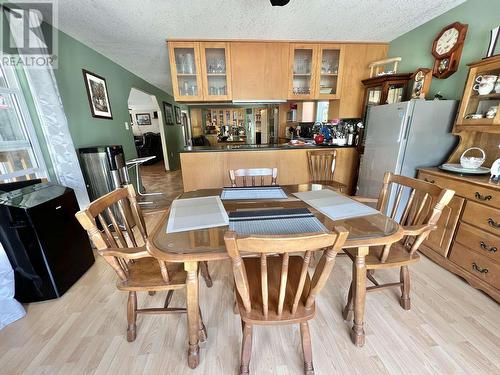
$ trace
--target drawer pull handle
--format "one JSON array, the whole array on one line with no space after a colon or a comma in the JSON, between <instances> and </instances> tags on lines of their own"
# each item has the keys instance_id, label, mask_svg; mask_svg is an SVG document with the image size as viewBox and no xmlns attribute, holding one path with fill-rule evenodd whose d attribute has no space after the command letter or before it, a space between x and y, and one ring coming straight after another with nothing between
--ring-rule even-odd
<instances>
[{"instance_id":1,"label":"drawer pull handle","mask_svg":"<svg viewBox=\"0 0 500 375\"><path fill-rule=\"evenodd\" d=\"M473 270L477 271L477 272L485 274L488 273L488 269L486 268L482 268L480 267L474 262L472 265Z\"/></svg>"},{"instance_id":2,"label":"drawer pull handle","mask_svg":"<svg viewBox=\"0 0 500 375\"><path fill-rule=\"evenodd\" d=\"M500 224L499 224L492 219L493 218L488 218L488 224L492 227L496 228L500 228Z\"/></svg>"},{"instance_id":3,"label":"drawer pull handle","mask_svg":"<svg viewBox=\"0 0 500 375\"><path fill-rule=\"evenodd\" d=\"M435 183L435 180L430 179L426 178L424 178L425 181L431 183Z\"/></svg>"},{"instance_id":4,"label":"drawer pull handle","mask_svg":"<svg viewBox=\"0 0 500 375\"><path fill-rule=\"evenodd\" d=\"M492 199L492 197L493 196L489 195L484 196L479 193L480 192L475 192L475 198L482 201L488 201Z\"/></svg>"},{"instance_id":5,"label":"drawer pull handle","mask_svg":"<svg viewBox=\"0 0 500 375\"><path fill-rule=\"evenodd\" d=\"M480 243L480 247L485 250L489 252L495 253L497 250L497 248L495 247L488 247L482 240Z\"/></svg>"}]
</instances>

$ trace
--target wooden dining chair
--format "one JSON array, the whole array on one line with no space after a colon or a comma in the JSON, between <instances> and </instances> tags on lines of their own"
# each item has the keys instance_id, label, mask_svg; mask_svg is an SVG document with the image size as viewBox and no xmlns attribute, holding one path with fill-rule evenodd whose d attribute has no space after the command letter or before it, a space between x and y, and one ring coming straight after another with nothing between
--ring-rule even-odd
<instances>
[{"instance_id":1,"label":"wooden dining chair","mask_svg":"<svg viewBox=\"0 0 500 375\"><path fill-rule=\"evenodd\" d=\"M339 182L335 181L334 176L337 151L329 149L331 150L307 151L309 177L310 183L312 183L330 186L341 192L345 192L346 188L346 185Z\"/></svg>"},{"instance_id":2,"label":"wooden dining chair","mask_svg":"<svg viewBox=\"0 0 500 375\"><path fill-rule=\"evenodd\" d=\"M306 374L314 374L311 343L308 322L315 314L315 298L325 284L334 265L336 255L341 249L349 233L340 226L330 233L312 233L292 235L260 236L239 236L233 231L227 231L224 237L227 251L232 260L234 278L237 290L237 301L243 329L240 374L248 374L252 343L252 326L257 325L276 325L299 324L304 358L304 370ZM311 278L308 271L311 254L322 249L325 250ZM242 257L245 253L260 254L260 257ZM295 254L303 252L303 256Z\"/></svg>"},{"instance_id":3,"label":"wooden dining chair","mask_svg":"<svg viewBox=\"0 0 500 375\"><path fill-rule=\"evenodd\" d=\"M369 252L365 260L367 272L367 278L374 284L366 288L366 292L381 290L392 287L399 287L401 291L400 304L404 310L410 310L410 276L408 266L419 261L420 257L417 252L418 248L435 228L443 209L451 200L455 191L441 188L431 183L387 172L384 177L383 185L378 199L352 197L363 203L376 202L377 209L398 222L403 229L404 237L398 242L381 246L370 247ZM400 269L400 277L398 282L380 284L375 278L374 274L375 270L394 269ZM353 277L349 291L347 304L344 309L343 314L345 320L351 320L353 308L353 294L356 288L354 284L356 268L353 263ZM354 249L345 249L346 254L354 261L356 257Z\"/></svg>"},{"instance_id":4,"label":"wooden dining chair","mask_svg":"<svg viewBox=\"0 0 500 375\"><path fill-rule=\"evenodd\" d=\"M277 185L277 180L278 168L251 168L249 169L243 169L229 170L229 175L232 187L238 187L237 178L241 178L242 186L248 186L247 182L247 178L250 177L251 181L251 186L256 186L256 178L258 178L260 186L267 185ZM270 179L265 178L270 176ZM269 183L266 182L269 181Z\"/></svg>"},{"instance_id":5,"label":"wooden dining chair","mask_svg":"<svg viewBox=\"0 0 500 375\"><path fill-rule=\"evenodd\" d=\"M126 187L115 190L95 200L84 210L78 212L76 216L80 223L87 232L98 252L114 270L118 274L117 289L128 292L127 315L127 339L130 343L136 339L136 319L138 313L155 314L185 313L187 308L169 307L172 296L174 291L185 288L186 284L186 274L181 263L168 263L151 256L146 249L147 231L140 207L137 202L135 192L132 184ZM148 292L151 296L157 292L167 292L163 308L137 308L137 292ZM206 330L200 317L200 336L202 340L206 339Z\"/></svg>"}]
</instances>

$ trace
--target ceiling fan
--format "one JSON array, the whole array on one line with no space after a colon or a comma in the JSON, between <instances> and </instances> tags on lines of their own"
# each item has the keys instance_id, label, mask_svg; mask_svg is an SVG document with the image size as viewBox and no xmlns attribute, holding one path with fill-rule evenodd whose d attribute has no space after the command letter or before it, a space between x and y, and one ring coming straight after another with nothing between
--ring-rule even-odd
<instances>
[{"instance_id":1,"label":"ceiling fan","mask_svg":"<svg viewBox=\"0 0 500 375\"><path fill-rule=\"evenodd\" d=\"M273 7L274 6L283 6L287 5L290 1L291 0L270 0L270 1Z\"/></svg>"}]
</instances>

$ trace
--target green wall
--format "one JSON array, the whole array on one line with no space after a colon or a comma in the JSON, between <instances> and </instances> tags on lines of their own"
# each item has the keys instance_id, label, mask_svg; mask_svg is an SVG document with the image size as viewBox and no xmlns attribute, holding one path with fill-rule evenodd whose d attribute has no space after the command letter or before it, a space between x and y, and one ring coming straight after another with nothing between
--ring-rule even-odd
<instances>
[{"instance_id":1,"label":"green wall","mask_svg":"<svg viewBox=\"0 0 500 375\"><path fill-rule=\"evenodd\" d=\"M431 48L434 38L443 27L456 21L469 25L460 64L458 71L446 79L438 79L433 76L429 98L438 92L448 99L461 99L468 71L467 64L482 59L485 55L489 41L490 29L500 25L500 0L469 0L459 6L395 39L391 42L388 54L389 57L402 57L399 72L410 72L422 67L433 68L434 59L431 53Z\"/></svg>"},{"instance_id":2,"label":"green wall","mask_svg":"<svg viewBox=\"0 0 500 375\"><path fill-rule=\"evenodd\" d=\"M123 144L126 159L135 158L137 154L134 146L132 128L125 129L125 122L130 123L127 100L132 87L155 95L162 110L162 100L176 105L172 97L165 92L150 84L104 56L64 33L59 30L58 68L54 70L72 138L76 148L95 145L114 144ZM91 114L82 72L82 68L101 76L106 79L113 120L93 118ZM165 131L167 144L170 169L178 169L180 165L178 152L183 148L182 126L174 126L165 126Z\"/></svg>"}]
</instances>

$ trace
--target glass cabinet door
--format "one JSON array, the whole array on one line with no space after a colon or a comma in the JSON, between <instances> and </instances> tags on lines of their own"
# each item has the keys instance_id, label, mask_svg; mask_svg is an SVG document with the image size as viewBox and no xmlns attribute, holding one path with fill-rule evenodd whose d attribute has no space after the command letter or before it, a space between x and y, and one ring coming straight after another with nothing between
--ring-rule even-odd
<instances>
[{"instance_id":1,"label":"glass cabinet door","mask_svg":"<svg viewBox=\"0 0 500 375\"><path fill-rule=\"evenodd\" d=\"M500 68L497 63L496 65L481 67L482 69L475 68L471 69L464 94L463 102L459 116L459 123L470 125L481 125L486 126L500 124L500 81L498 78L500 75ZM462 108L464 105L464 111Z\"/></svg>"},{"instance_id":2,"label":"glass cabinet door","mask_svg":"<svg viewBox=\"0 0 500 375\"><path fill-rule=\"evenodd\" d=\"M200 100L203 98L203 94L201 85L199 59L199 47L197 42L170 42L170 62L173 67L172 71L173 71L172 81L175 99L179 101L187 101Z\"/></svg>"},{"instance_id":3,"label":"glass cabinet door","mask_svg":"<svg viewBox=\"0 0 500 375\"><path fill-rule=\"evenodd\" d=\"M232 98L231 94L230 81L231 83L230 74L229 43L215 42L211 43L207 42L205 43L201 43L201 57L203 73L204 100L229 100Z\"/></svg>"},{"instance_id":4,"label":"glass cabinet door","mask_svg":"<svg viewBox=\"0 0 500 375\"><path fill-rule=\"evenodd\" d=\"M403 96L405 88L405 84L390 84L388 87L387 92L387 96L386 103L380 103L383 104L389 104L401 102L403 100Z\"/></svg>"},{"instance_id":5,"label":"glass cabinet door","mask_svg":"<svg viewBox=\"0 0 500 375\"><path fill-rule=\"evenodd\" d=\"M289 80L289 99L312 99L315 95L314 82L315 84L315 72L317 56L317 48L315 45L299 44L291 44L290 47L291 72Z\"/></svg>"},{"instance_id":6,"label":"glass cabinet door","mask_svg":"<svg viewBox=\"0 0 500 375\"><path fill-rule=\"evenodd\" d=\"M338 99L340 96L340 83L342 48L340 45L320 45L319 54L319 60L317 76L319 77L318 88L318 93L317 97L321 99Z\"/></svg>"}]
</instances>

